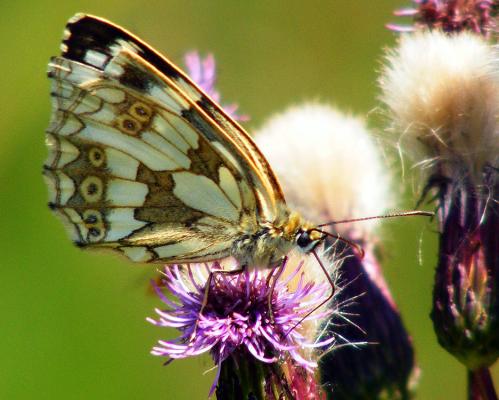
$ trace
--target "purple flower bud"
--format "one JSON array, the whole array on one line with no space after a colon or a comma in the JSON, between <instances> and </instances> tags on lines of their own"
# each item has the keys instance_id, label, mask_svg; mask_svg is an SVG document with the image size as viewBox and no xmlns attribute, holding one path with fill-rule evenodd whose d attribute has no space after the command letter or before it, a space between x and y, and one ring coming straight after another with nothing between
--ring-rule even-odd
<instances>
[{"instance_id":1,"label":"purple flower bud","mask_svg":"<svg viewBox=\"0 0 499 400\"><path fill-rule=\"evenodd\" d=\"M495 168L485 167L482 182L474 182L465 170L453 179L446 177L435 177L430 180L429 187L436 187L438 191L438 213L440 228L440 249L434 289L434 303L431 315L440 344L471 370L489 366L499 357L499 205L496 197L499 190L498 172Z\"/></svg>"},{"instance_id":2,"label":"purple flower bud","mask_svg":"<svg viewBox=\"0 0 499 400\"><path fill-rule=\"evenodd\" d=\"M330 398L335 400L376 399L388 398L393 399L407 399L418 374L418 370L415 364L412 342L406 330L381 273L380 267L372 251L368 250L363 261L349 249L344 249L345 258L339 269L339 281L343 288L337 297L338 304L350 303L342 308L345 321L328 325L325 330L338 338L344 338L345 346L337 345L336 349L326 354L320 361L321 380Z\"/></svg>"},{"instance_id":3,"label":"purple flower bud","mask_svg":"<svg viewBox=\"0 0 499 400\"><path fill-rule=\"evenodd\" d=\"M178 266L165 267L163 285L178 301L173 301L157 289L158 295L167 306L164 310L156 309L158 320L148 318L149 322L162 327L175 327L181 335L173 341L159 341L152 354L169 358L167 362L175 359L195 356L209 351L218 370L210 395L218 385L217 394L218 398L247 398L249 391L254 390L263 391L266 385L276 386L278 391L291 392L286 380L282 380L277 361L286 360L312 373L317 365L313 358L313 349L330 345L335 340L331 339L313 342L303 335L297 324L309 323L330 314L332 310L310 314L324 299L330 289L329 285L305 282L302 270L303 263L299 263L287 277L279 279L271 296L272 318L269 312L269 300L270 288L267 277L269 270L246 272L234 275L215 274L210 287L206 305L201 309L205 296L205 289L208 267L191 264L183 273ZM294 291L290 291L288 284L293 280L297 281ZM220 270L220 265L216 263L209 270Z\"/></svg>"}]
</instances>

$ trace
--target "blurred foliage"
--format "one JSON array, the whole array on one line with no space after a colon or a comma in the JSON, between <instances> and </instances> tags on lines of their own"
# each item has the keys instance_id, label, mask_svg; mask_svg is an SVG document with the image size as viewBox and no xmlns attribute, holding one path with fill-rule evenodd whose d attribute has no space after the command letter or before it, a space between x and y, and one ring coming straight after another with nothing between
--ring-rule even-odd
<instances>
[{"instance_id":1,"label":"blurred foliage","mask_svg":"<svg viewBox=\"0 0 499 400\"><path fill-rule=\"evenodd\" d=\"M188 361L182 360L163 368L162 360L148 354L157 339L175 335L148 324L145 319L159 303L146 289L149 278L154 275L155 267L137 266L111 255L83 252L72 246L61 225L46 208L47 194L41 175L41 166L45 157L44 133L50 114L49 88L45 73L48 57L57 54L64 24L76 11L86 12L105 17L130 29L179 63L185 51L194 49L215 54L219 67L219 88L225 102L239 102L241 111L253 117L247 128L258 127L264 119L290 105L312 99L319 99L364 116L376 107L376 76L383 47L393 43L395 36L384 28L384 24L393 20L392 9L405 5L394 0L362 1L339 0L325 1L284 1L262 2L154 0L147 2L129 1L67 1L28 0L20 2L2 2L0 6L2 43L0 71L0 148L1 272L0 289L1 335L0 399L126 399L149 398L180 399L205 398L215 372L202 373L212 367L208 357ZM408 327L413 336L422 373L418 399L465 399L465 374L461 366L437 345L429 318L436 238L420 219L386 222L386 254L385 271ZM400 179L395 190L408 186ZM417 263L420 250L423 256L422 266Z\"/></svg>"}]
</instances>

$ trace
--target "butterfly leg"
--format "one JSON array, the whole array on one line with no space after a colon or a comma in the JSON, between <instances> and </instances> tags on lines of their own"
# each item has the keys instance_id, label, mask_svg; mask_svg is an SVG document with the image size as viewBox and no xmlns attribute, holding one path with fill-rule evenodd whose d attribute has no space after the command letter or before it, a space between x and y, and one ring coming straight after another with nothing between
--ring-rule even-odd
<instances>
[{"instance_id":1,"label":"butterfly leg","mask_svg":"<svg viewBox=\"0 0 499 400\"><path fill-rule=\"evenodd\" d=\"M267 278L267 286L269 286L271 280L274 275L274 273L277 269L277 273L270 286L270 289L268 295L268 308L270 321L273 325L275 321L272 307L272 300L275 288L278 281L283 272L288 260L288 256L284 256L279 267L272 269Z\"/></svg>"},{"instance_id":2,"label":"butterfly leg","mask_svg":"<svg viewBox=\"0 0 499 400\"><path fill-rule=\"evenodd\" d=\"M245 272L247 267L248 266L244 265L237 269L228 271L222 270L210 271L206 284L204 291L203 301L199 313L199 318L203 315L204 310L208 303L209 297L210 289L214 281L216 273L227 276L239 275ZM197 331L197 329L200 319L198 318L195 325L192 335L191 334L191 339L193 339Z\"/></svg>"},{"instance_id":3,"label":"butterfly leg","mask_svg":"<svg viewBox=\"0 0 499 400\"><path fill-rule=\"evenodd\" d=\"M312 253L317 261L325 276L331 287L331 291L329 295L318 305L314 309L309 312L303 317L291 328L286 332L285 337L293 330L298 326L312 314L326 304L331 300L332 300L336 292L336 284L315 250L312 250L311 254Z\"/></svg>"}]
</instances>

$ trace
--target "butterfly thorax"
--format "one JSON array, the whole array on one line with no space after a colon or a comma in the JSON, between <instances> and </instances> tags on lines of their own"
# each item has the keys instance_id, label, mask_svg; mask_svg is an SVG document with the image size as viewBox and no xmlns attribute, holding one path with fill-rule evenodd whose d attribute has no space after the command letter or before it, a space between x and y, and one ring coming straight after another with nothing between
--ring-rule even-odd
<instances>
[{"instance_id":1,"label":"butterfly thorax","mask_svg":"<svg viewBox=\"0 0 499 400\"><path fill-rule=\"evenodd\" d=\"M238 239L234 241L231 251L233 257L237 259L240 265L258 268L269 268L278 264L293 248L297 246L297 239L301 233L310 231L315 226L306 221L297 213L284 209L274 221L260 221L257 225L243 233Z\"/></svg>"}]
</instances>

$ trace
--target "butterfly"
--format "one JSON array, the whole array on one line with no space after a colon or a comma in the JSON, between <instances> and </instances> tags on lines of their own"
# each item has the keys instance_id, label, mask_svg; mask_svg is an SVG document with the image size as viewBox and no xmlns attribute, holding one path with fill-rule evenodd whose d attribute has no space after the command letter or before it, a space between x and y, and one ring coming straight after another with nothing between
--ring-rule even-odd
<instances>
[{"instance_id":1,"label":"butterfly","mask_svg":"<svg viewBox=\"0 0 499 400\"><path fill-rule=\"evenodd\" d=\"M85 248L110 248L137 262L170 264L213 261L231 256L242 266L262 268L275 267L294 247L309 254L328 234L289 209L276 176L248 133L176 66L134 35L104 19L84 14L77 14L68 21L61 46L61 55L51 59L48 68L53 108L51 121L46 133L49 156L43 167L50 197L49 206L62 220L75 244Z\"/></svg>"}]
</instances>

